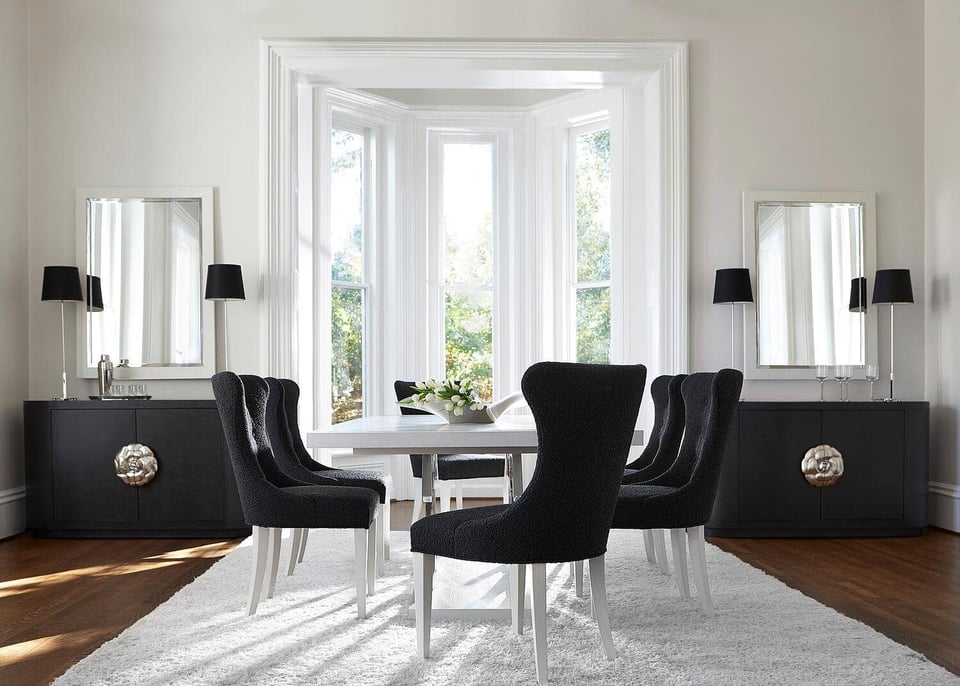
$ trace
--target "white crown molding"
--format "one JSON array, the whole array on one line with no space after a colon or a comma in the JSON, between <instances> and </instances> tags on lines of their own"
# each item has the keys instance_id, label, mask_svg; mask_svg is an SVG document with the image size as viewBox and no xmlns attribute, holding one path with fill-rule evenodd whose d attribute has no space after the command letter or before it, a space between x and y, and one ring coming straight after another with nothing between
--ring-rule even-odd
<instances>
[{"instance_id":1,"label":"white crown molding","mask_svg":"<svg viewBox=\"0 0 960 686\"><path fill-rule=\"evenodd\" d=\"M656 87L660 145L658 196L661 206L659 215L662 255L658 301L661 358L658 367L664 372L687 370L689 355L688 329L689 211L688 72L687 43L663 41L482 41L265 39L261 41L260 187L261 191L261 372L292 376L295 358L293 347L295 293L296 183L293 154L295 143L296 88L298 83L323 83L353 86L346 77L367 78L379 70L432 76L472 72L498 75L510 70L527 78L538 77L542 88L549 81L575 88L617 86Z\"/></svg>"}]
</instances>

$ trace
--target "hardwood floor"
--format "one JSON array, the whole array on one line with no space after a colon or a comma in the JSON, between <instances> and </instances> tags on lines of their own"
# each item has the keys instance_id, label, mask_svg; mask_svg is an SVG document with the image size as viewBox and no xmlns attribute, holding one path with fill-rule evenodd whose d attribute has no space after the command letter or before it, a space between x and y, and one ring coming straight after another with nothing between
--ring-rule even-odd
<instances>
[{"instance_id":1,"label":"hardwood floor","mask_svg":"<svg viewBox=\"0 0 960 686\"><path fill-rule=\"evenodd\" d=\"M239 540L159 539L90 540L39 539L26 534L0 542L0 684L7 686L45 684L174 594L238 544ZM888 539L709 539L713 543L827 605L864 622L901 643L905 644L960 675L960 535L929 528L923 537ZM413 503L404 501L393 504L392 529L408 530ZM466 506L493 504L499 500L471 500Z\"/></svg>"}]
</instances>

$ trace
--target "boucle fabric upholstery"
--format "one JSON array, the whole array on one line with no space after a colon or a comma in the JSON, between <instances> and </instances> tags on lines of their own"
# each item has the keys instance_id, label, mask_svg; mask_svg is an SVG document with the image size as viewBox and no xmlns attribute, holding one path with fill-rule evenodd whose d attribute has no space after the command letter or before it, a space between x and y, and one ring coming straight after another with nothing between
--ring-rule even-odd
<instances>
[{"instance_id":1,"label":"boucle fabric upholstery","mask_svg":"<svg viewBox=\"0 0 960 686\"><path fill-rule=\"evenodd\" d=\"M355 486L374 490L378 495L380 504L386 502L387 493L391 490L392 480L389 474L368 470L339 469L327 466L314 460L303 443L298 423L298 405L300 393L299 386L291 379L277 379L284 391L282 405L288 428L288 435L293 454L303 467L323 477L335 479L340 485Z\"/></svg>"},{"instance_id":2,"label":"boucle fabric upholstery","mask_svg":"<svg viewBox=\"0 0 960 686\"><path fill-rule=\"evenodd\" d=\"M505 475L505 458L492 455L468 454L456 454L452 455L442 454L437 456L437 474L439 480L447 480L501 477ZM415 381L396 380L394 385L397 401L413 396ZM410 454L411 470L415 478L422 478L422 455ZM408 415L428 415L431 413L408 406L401 406L401 414Z\"/></svg>"},{"instance_id":3,"label":"boucle fabric upholstery","mask_svg":"<svg viewBox=\"0 0 960 686\"><path fill-rule=\"evenodd\" d=\"M673 376L667 375L658 377L651 385L651 394L653 398L655 411L654 424L650 433L650 440L639 459L628 464L624 474L623 483L641 482L661 475L667 471L676 459L684 429L684 405L681 392L682 381L686 378L685 373Z\"/></svg>"},{"instance_id":4,"label":"boucle fabric upholstery","mask_svg":"<svg viewBox=\"0 0 960 686\"><path fill-rule=\"evenodd\" d=\"M231 372L222 372L212 376L212 384L228 450L233 467L245 521L252 526L290 528L368 528L378 510L376 494L367 489L338 486L306 485L279 487L269 482L260 466L273 458L263 429L266 404L266 383L261 385L252 380L248 394L240 377Z\"/></svg>"},{"instance_id":5,"label":"boucle fabric upholstery","mask_svg":"<svg viewBox=\"0 0 960 686\"><path fill-rule=\"evenodd\" d=\"M539 449L535 471L521 498L512 504L441 513L420 520L411 526L411 551L460 559L512 564L565 562L592 558L604 554L612 515L645 384L646 370L642 365L592 365L571 363L543 362L532 365L524 374L521 387L537 424Z\"/></svg>"},{"instance_id":6,"label":"boucle fabric upholstery","mask_svg":"<svg viewBox=\"0 0 960 686\"><path fill-rule=\"evenodd\" d=\"M679 486L631 484L621 486L613 520L612 528L640 529L693 527L705 524L711 516L732 423L735 417L743 380L742 372L731 369L723 369L715 373L700 373L691 375L683 382L682 391L686 409L686 430L680 452L694 465L689 481Z\"/></svg>"}]
</instances>

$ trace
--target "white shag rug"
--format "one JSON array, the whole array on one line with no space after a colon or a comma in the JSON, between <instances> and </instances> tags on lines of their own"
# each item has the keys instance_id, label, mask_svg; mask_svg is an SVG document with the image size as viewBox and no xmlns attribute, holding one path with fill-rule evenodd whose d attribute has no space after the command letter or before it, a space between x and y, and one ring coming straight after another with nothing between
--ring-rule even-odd
<instances>
[{"instance_id":1,"label":"white shag rug","mask_svg":"<svg viewBox=\"0 0 960 686\"><path fill-rule=\"evenodd\" d=\"M393 553L375 595L367 600L368 619L356 619L353 568L354 535L348 530L311 531L305 559L292 578L284 575L290 542L285 539L276 596L262 601L256 617L244 616L251 550L249 539L158 608L71 668L55 684L135 684L139 686L177 684L498 684L536 683L530 620L523 636L512 635L508 621L434 621L429 661L416 657L414 625L407 612L412 596L412 567L408 533L393 532ZM607 555L608 596L617 660L605 660L588 598L576 598L567 565L548 566L548 651L550 682L556 684L913 684L926 686L960 683L960 678L861 623L840 614L709 544L706 556L717 616L702 617L696 599L681 601L673 577L663 576L645 560L640 532L613 531Z\"/></svg>"}]
</instances>

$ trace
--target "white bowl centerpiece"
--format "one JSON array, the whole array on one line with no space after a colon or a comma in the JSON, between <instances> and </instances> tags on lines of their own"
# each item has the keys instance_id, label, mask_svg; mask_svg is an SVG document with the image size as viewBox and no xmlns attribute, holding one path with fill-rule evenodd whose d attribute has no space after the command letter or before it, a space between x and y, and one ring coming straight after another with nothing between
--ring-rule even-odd
<instances>
[{"instance_id":1,"label":"white bowl centerpiece","mask_svg":"<svg viewBox=\"0 0 960 686\"><path fill-rule=\"evenodd\" d=\"M523 400L522 393L516 392L507 396L496 403L489 405L482 399L470 380L460 381L448 379L441 380L431 379L426 381L418 381L411 387L414 392L410 397L400 400L399 404L416 408L432 413L452 423L492 423L508 408Z\"/></svg>"}]
</instances>

